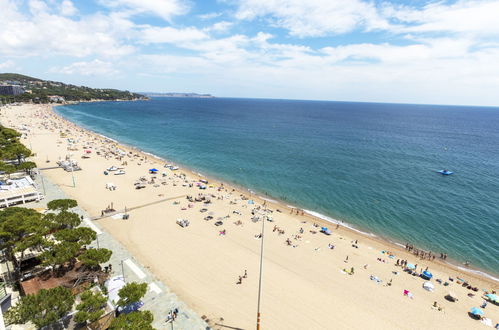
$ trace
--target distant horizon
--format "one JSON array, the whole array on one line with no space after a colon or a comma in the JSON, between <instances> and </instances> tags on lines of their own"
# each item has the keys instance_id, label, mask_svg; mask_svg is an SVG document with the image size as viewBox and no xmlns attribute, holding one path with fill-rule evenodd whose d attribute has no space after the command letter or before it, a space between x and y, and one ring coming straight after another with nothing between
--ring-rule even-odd
<instances>
[{"instance_id":1,"label":"distant horizon","mask_svg":"<svg viewBox=\"0 0 499 330\"><path fill-rule=\"evenodd\" d=\"M348 100L317 99L286 98L270 97L250 97L228 96L220 96L207 93L195 92L151 92L129 91L138 94L169 94L167 93L176 94L186 94L209 95L215 98L242 99L253 100L251 99L272 100L295 101L320 102L328 102L351 103L361 103L384 104L416 105L437 106L467 107L488 108L498 108L499 110L499 105L485 105L463 104L446 104L424 103L395 102L362 101ZM162 97L160 96L151 96L154 97Z\"/></svg>"}]
</instances>

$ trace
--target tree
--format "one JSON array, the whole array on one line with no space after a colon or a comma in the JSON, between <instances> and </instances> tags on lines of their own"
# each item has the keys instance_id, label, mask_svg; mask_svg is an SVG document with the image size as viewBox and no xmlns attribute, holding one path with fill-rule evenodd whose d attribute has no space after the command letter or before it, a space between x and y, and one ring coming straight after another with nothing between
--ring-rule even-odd
<instances>
[{"instance_id":1,"label":"tree","mask_svg":"<svg viewBox=\"0 0 499 330\"><path fill-rule=\"evenodd\" d=\"M36 163L35 163L31 161L26 161L22 163L18 166L18 170L19 169L26 171L26 173L30 174L32 169L37 167Z\"/></svg>"},{"instance_id":2,"label":"tree","mask_svg":"<svg viewBox=\"0 0 499 330\"><path fill-rule=\"evenodd\" d=\"M89 244L96 239L96 232L90 228L86 227L77 227L79 228L67 229L63 229L58 231L54 233L54 236L58 241L73 242L80 244L81 246Z\"/></svg>"},{"instance_id":3,"label":"tree","mask_svg":"<svg viewBox=\"0 0 499 330\"><path fill-rule=\"evenodd\" d=\"M31 321L39 328L52 324L60 319L68 313L72 309L75 299L70 290L63 287L58 287L48 290L42 289L36 294L24 296L20 300L17 305L8 310L6 314L6 319L12 323L22 324Z\"/></svg>"},{"instance_id":4,"label":"tree","mask_svg":"<svg viewBox=\"0 0 499 330\"><path fill-rule=\"evenodd\" d=\"M14 252L21 252L22 257L26 249L44 244L42 237L46 232L47 229L42 220L42 215L38 212L32 209L15 207L11 207L0 211L0 249L4 249L8 260L13 261L14 259ZM15 269L15 275L18 275L18 268Z\"/></svg>"},{"instance_id":5,"label":"tree","mask_svg":"<svg viewBox=\"0 0 499 330\"><path fill-rule=\"evenodd\" d=\"M56 199L58 200L53 200L48 203L47 205L48 209L53 210L63 211L67 211L68 209L76 207L78 205L76 200L68 199Z\"/></svg>"},{"instance_id":6,"label":"tree","mask_svg":"<svg viewBox=\"0 0 499 330\"><path fill-rule=\"evenodd\" d=\"M72 242L62 242L58 244L53 244L51 248L40 255L43 264L53 266L51 267L62 266L66 263L70 261L73 265L81 247L78 243Z\"/></svg>"},{"instance_id":7,"label":"tree","mask_svg":"<svg viewBox=\"0 0 499 330\"><path fill-rule=\"evenodd\" d=\"M118 293L120 298L117 303L117 306L124 307L129 305L140 301L142 297L146 294L147 290L147 283L141 283L131 282L122 287Z\"/></svg>"},{"instance_id":8,"label":"tree","mask_svg":"<svg viewBox=\"0 0 499 330\"><path fill-rule=\"evenodd\" d=\"M110 258L112 254L112 251L104 248L99 248L101 249L91 249L87 250L81 254L78 258L83 264L93 269L93 268L97 268L100 264L106 263Z\"/></svg>"},{"instance_id":9,"label":"tree","mask_svg":"<svg viewBox=\"0 0 499 330\"><path fill-rule=\"evenodd\" d=\"M76 309L78 310L75 316L75 321L79 323L86 323L87 321L90 323L97 321L104 313L103 307L105 306L107 299L101 292L94 293L90 290L86 290L80 295L81 303L77 305Z\"/></svg>"},{"instance_id":10,"label":"tree","mask_svg":"<svg viewBox=\"0 0 499 330\"><path fill-rule=\"evenodd\" d=\"M73 228L78 226L81 224L81 220L78 214L71 212L66 211L62 211L58 213L46 213L44 217L45 220L50 223L53 229L60 229Z\"/></svg>"},{"instance_id":11,"label":"tree","mask_svg":"<svg viewBox=\"0 0 499 330\"><path fill-rule=\"evenodd\" d=\"M111 324L109 329L115 330L133 330L137 329L146 330L150 330L154 329L151 324L152 324L154 317L150 311L136 311L126 314L122 314L117 318L113 320Z\"/></svg>"}]
</instances>

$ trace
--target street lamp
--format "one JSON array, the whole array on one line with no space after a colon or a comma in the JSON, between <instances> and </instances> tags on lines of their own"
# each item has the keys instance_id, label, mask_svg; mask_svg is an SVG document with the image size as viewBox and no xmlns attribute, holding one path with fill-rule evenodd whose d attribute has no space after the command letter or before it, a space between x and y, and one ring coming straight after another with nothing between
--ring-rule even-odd
<instances>
[{"instance_id":1,"label":"street lamp","mask_svg":"<svg viewBox=\"0 0 499 330\"><path fill-rule=\"evenodd\" d=\"M265 216L263 216L262 219L262 233L261 240L260 259L259 280L258 296L257 313L257 330L260 330L260 303L261 299L262 283L263 263L264 242Z\"/></svg>"}]
</instances>

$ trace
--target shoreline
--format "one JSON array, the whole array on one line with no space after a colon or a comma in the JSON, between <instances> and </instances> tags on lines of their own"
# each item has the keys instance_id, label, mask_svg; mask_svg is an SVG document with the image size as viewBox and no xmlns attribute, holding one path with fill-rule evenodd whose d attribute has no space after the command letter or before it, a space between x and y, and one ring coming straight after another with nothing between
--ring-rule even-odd
<instances>
[{"instance_id":1,"label":"shoreline","mask_svg":"<svg viewBox=\"0 0 499 330\"><path fill-rule=\"evenodd\" d=\"M279 329L299 328L328 329L332 311L342 311L333 317L337 328L425 329L437 327L447 329L479 327L477 321L471 320L466 313L471 306L480 306L481 296L467 297L469 291L452 281L448 287L436 284L435 293L428 293L421 288L422 280L407 274L394 264L398 257L428 267L443 280L464 278L477 287L498 290L498 282L463 271L442 261L421 260L401 247L380 237L365 235L344 226L332 230L332 236L311 233L314 223L329 225L333 222L308 215L291 215L287 205L240 188L233 184L224 184L221 194L215 191L221 181L216 179L212 182L216 187L203 191L179 185L135 190L132 185L134 176L144 175L149 166L162 166L164 159L118 142L82 127L60 116L54 109L43 106L27 105L21 108L2 110L2 121L30 124L29 139L22 140L25 144L32 141L38 162L44 162L47 155L54 162L57 157L66 154L66 138L93 141L95 150L117 148L149 157L140 164L127 164L125 176L102 176L102 169L120 163L113 157L107 158L92 153L91 159L78 161L84 169L74 173L78 187L70 186L71 174L60 170L46 171L56 184L79 203L91 215L98 215L104 204L114 200L117 210L120 203L131 206L158 199L157 193L166 190L165 196L179 196L171 191L185 192L194 196L198 193L217 194L222 200L214 200L209 209L218 215L230 214L232 218L220 227L214 227L212 222L203 221L204 214L193 208L180 209L186 199L178 200L182 205L167 203L131 211L131 221L119 221L108 218L98 220L102 228L130 250L139 261L200 315L206 315L213 320L224 317L228 325L240 328L250 328L256 313L256 292L260 241L254 235L260 232L261 223L251 223L249 213L250 205L239 198L240 194L253 198L255 206L265 203L271 210L282 209L281 213L273 212L274 222L267 225L266 235L263 308L263 321L266 328ZM293 247L284 245L284 238L297 232L300 227L307 229L302 238L293 238ZM188 179L209 178L184 166L176 174L184 172ZM448 303L442 298L448 290L455 291L461 300L457 303ZM247 268L250 275L243 285L236 285L235 278ZM189 227L183 229L172 220L181 217L192 221ZM116 182L119 188L114 193L104 189L104 184L110 180ZM499 311L492 306L485 312L495 321L499 320ZM445 306L446 310L443 314L430 308L434 300ZM401 294L405 288L415 293L417 300L408 299ZM275 223L288 233L282 236L270 229ZM383 279L383 285L369 280L369 273ZM344 268L355 268L355 275L349 275ZM217 230L226 228L229 234L221 236ZM175 181L177 176L168 170L168 177ZM232 222L239 219L245 221L241 227ZM243 215L231 214L234 209L241 211ZM327 249L327 244L333 242L335 249ZM69 132L67 137L60 137L59 132ZM139 161L132 157L127 159L130 163ZM390 260L387 250L396 257ZM388 306L392 313L385 313ZM303 306L310 312L304 313Z\"/></svg>"},{"instance_id":2,"label":"shoreline","mask_svg":"<svg viewBox=\"0 0 499 330\"><path fill-rule=\"evenodd\" d=\"M342 220L333 218L327 215L311 210L288 204L288 202L276 197L262 193L232 182L217 177L213 175L206 175L200 172L202 170L192 169L187 165L167 159L129 144L123 143L116 139L94 131L77 123L73 122L57 112L56 108L63 105L56 105L52 107L51 111L62 120L72 124L93 134L113 142L125 148L151 157L165 164L170 164L181 167L179 168L201 178L204 178L211 182L214 181L222 183L226 186L234 188L238 191L245 192L257 198L261 201L265 201L280 209L284 209L288 211L292 209L298 209L303 212L315 221L325 225L331 224L335 225L339 224L344 230L364 236L364 237L374 239L405 251L404 243L393 238L365 230ZM499 283L499 273L491 273L486 270L474 266L466 267L456 259L450 258L445 260L436 258L431 262L438 262L457 271L465 272L472 276L479 276ZM84 103L93 102L123 102L121 101L103 101L93 100ZM76 105L80 102L78 102L64 105ZM421 250L418 246L414 247Z\"/></svg>"}]
</instances>

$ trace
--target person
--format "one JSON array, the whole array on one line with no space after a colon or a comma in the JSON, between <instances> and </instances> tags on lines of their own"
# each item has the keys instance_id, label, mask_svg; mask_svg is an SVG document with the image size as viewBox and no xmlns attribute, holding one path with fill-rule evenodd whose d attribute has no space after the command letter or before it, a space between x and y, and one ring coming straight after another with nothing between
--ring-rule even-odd
<instances>
[{"instance_id":1,"label":"person","mask_svg":"<svg viewBox=\"0 0 499 330\"><path fill-rule=\"evenodd\" d=\"M175 320L177 318L179 310L178 312L178 308L175 308L173 311L172 316L173 314L173 320Z\"/></svg>"},{"instance_id":2,"label":"person","mask_svg":"<svg viewBox=\"0 0 499 330\"><path fill-rule=\"evenodd\" d=\"M486 308L487 304L487 301L484 300L481 306L481 308Z\"/></svg>"},{"instance_id":3,"label":"person","mask_svg":"<svg viewBox=\"0 0 499 330\"><path fill-rule=\"evenodd\" d=\"M245 270L244 273L243 278L247 278L247 270Z\"/></svg>"}]
</instances>

